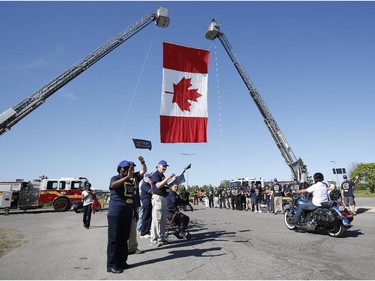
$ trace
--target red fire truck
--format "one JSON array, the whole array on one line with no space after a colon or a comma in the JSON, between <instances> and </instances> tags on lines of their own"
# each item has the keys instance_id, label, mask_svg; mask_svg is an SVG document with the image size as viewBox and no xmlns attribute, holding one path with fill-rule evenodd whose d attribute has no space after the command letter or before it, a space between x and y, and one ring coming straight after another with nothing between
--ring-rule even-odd
<instances>
[{"instance_id":1,"label":"red fire truck","mask_svg":"<svg viewBox=\"0 0 375 281\"><path fill-rule=\"evenodd\" d=\"M23 180L17 180L13 182L0 182L0 208L5 208L5 214L8 214L10 209L16 209L18 208L22 210L42 208L44 207L53 206L54 210L60 212L68 211L72 206L82 201L82 191L85 189L88 182L87 178L81 177L79 178L69 178L51 179L47 178L39 179L27 182Z\"/></svg>"}]
</instances>

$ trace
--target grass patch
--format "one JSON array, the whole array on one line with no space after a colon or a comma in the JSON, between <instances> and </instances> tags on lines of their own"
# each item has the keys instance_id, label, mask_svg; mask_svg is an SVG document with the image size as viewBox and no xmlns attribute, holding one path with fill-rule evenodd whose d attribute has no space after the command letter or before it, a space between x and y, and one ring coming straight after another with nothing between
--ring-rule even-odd
<instances>
[{"instance_id":1,"label":"grass patch","mask_svg":"<svg viewBox=\"0 0 375 281\"><path fill-rule=\"evenodd\" d=\"M30 240L29 236L27 235L23 232L18 230L4 229L0 229L0 257L3 256L15 248L19 247Z\"/></svg>"},{"instance_id":2,"label":"grass patch","mask_svg":"<svg viewBox=\"0 0 375 281\"><path fill-rule=\"evenodd\" d=\"M372 193L368 190L355 190L354 193L355 196L358 197L375 197L375 193Z\"/></svg>"}]
</instances>

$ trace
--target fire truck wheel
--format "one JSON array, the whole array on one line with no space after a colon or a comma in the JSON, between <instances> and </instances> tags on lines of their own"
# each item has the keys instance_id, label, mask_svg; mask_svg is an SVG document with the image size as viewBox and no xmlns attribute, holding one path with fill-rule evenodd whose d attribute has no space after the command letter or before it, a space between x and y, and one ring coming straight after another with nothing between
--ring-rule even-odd
<instances>
[{"instance_id":1,"label":"fire truck wheel","mask_svg":"<svg viewBox=\"0 0 375 281\"><path fill-rule=\"evenodd\" d=\"M54 203L54 210L58 212L64 212L69 210L70 208L70 203L68 199L66 198L58 198Z\"/></svg>"}]
</instances>

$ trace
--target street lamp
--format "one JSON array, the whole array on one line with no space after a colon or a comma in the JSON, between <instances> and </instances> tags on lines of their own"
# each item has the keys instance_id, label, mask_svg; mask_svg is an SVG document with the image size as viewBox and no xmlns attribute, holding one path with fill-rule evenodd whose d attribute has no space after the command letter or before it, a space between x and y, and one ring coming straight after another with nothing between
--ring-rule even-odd
<instances>
[{"instance_id":1,"label":"street lamp","mask_svg":"<svg viewBox=\"0 0 375 281\"><path fill-rule=\"evenodd\" d=\"M186 174L187 172L186 177L186 192L188 189L188 170L186 170ZM195 155L196 154L186 153L182 153L180 154L188 157Z\"/></svg>"},{"instance_id":2,"label":"street lamp","mask_svg":"<svg viewBox=\"0 0 375 281\"><path fill-rule=\"evenodd\" d=\"M336 174L338 185L338 187L341 191L341 185L339 179L339 177L337 173L337 169L335 173ZM336 169L336 162L333 160L329 162L334 163L334 169Z\"/></svg>"}]
</instances>

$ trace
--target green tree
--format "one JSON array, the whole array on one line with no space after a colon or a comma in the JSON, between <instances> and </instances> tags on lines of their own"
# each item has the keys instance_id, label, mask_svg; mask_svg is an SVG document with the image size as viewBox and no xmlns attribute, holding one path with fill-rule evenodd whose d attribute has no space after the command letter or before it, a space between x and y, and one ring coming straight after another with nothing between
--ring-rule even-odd
<instances>
[{"instance_id":1,"label":"green tree","mask_svg":"<svg viewBox=\"0 0 375 281\"><path fill-rule=\"evenodd\" d=\"M226 189L229 185L230 180L222 180L219 186L219 188L224 189Z\"/></svg>"},{"instance_id":2,"label":"green tree","mask_svg":"<svg viewBox=\"0 0 375 281\"><path fill-rule=\"evenodd\" d=\"M307 176L308 174L307 166L306 166L301 158L298 158L297 162L298 162L301 168L301 172L306 174Z\"/></svg>"},{"instance_id":3,"label":"green tree","mask_svg":"<svg viewBox=\"0 0 375 281\"><path fill-rule=\"evenodd\" d=\"M360 181L364 183L370 191L372 193L374 193L375 189L375 163L358 163L360 164L356 164L354 169L351 173L350 171L350 176L353 180L356 176L359 176Z\"/></svg>"}]
</instances>

